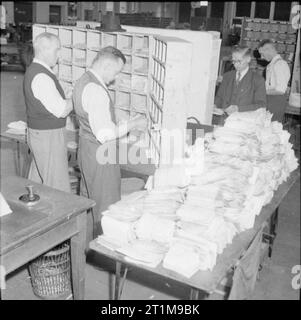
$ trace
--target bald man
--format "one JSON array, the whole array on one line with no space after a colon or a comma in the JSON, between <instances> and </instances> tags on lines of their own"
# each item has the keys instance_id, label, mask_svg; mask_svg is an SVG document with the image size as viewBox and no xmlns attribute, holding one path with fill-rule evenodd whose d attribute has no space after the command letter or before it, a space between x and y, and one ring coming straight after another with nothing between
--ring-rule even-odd
<instances>
[{"instance_id":1,"label":"bald man","mask_svg":"<svg viewBox=\"0 0 301 320\"><path fill-rule=\"evenodd\" d=\"M116 78L123 68L126 61L125 56L115 47L110 46L101 49L96 56L89 70L76 82L73 93L74 109L79 121L80 128L79 135L79 164L82 176L82 181L81 193L94 200L96 204L92 211L92 215L89 213L87 217L87 243L102 232L101 227L101 222L102 212L108 209L109 206L121 199L121 178L118 157L118 139L124 136L130 131L134 129L146 130L147 124L146 118L142 116L138 116L128 121L118 122L115 116L114 105L109 93L108 87ZM106 151L113 156L106 159L105 155Z\"/></svg>"},{"instance_id":2,"label":"bald man","mask_svg":"<svg viewBox=\"0 0 301 320\"><path fill-rule=\"evenodd\" d=\"M258 50L262 58L269 62L269 63L266 69L266 81L265 83L267 95L267 108L273 115L272 120L282 122L285 113L287 102L286 92L290 78L290 69L287 63L278 53L273 43L270 39L265 39L259 44L259 48Z\"/></svg>"},{"instance_id":3,"label":"bald man","mask_svg":"<svg viewBox=\"0 0 301 320\"><path fill-rule=\"evenodd\" d=\"M67 149L65 141L65 132L66 118L72 109L72 99L66 99L64 92L55 75L52 69L57 63L59 55L60 46L60 42L57 36L49 33L42 33L35 38L33 43L34 53L34 57L33 61L26 71L24 78L23 86L26 108L28 131L28 142L33 155L34 162L32 162L28 178L36 182L44 184L62 191L71 192L68 172Z\"/></svg>"}]
</instances>

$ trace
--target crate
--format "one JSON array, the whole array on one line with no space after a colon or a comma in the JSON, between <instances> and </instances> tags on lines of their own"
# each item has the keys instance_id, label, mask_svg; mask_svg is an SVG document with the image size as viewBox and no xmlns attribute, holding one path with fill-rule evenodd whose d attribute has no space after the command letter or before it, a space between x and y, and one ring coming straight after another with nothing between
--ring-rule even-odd
<instances>
[{"instance_id":1,"label":"crate","mask_svg":"<svg viewBox=\"0 0 301 320\"><path fill-rule=\"evenodd\" d=\"M66 242L59 245L50 251L43 255L38 258L29 264L29 271L34 294L41 298L46 299L53 299L61 297L65 295L71 291L70 269L70 247Z\"/></svg>"}]
</instances>

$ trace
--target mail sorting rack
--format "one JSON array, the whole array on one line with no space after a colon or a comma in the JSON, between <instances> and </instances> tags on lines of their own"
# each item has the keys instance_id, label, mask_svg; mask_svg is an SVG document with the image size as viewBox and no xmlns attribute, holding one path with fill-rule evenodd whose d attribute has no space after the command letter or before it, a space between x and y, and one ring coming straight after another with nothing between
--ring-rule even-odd
<instances>
[{"instance_id":1,"label":"mail sorting rack","mask_svg":"<svg viewBox=\"0 0 301 320\"><path fill-rule=\"evenodd\" d=\"M64 89L68 89L72 88L74 84L91 65L97 53L102 47L111 46L116 47L122 51L126 58L126 63L123 70L117 78L115 84L109 87L112 97L115 102L116 108L121 109L128 112L116 112L123 118L131 117L139 113L146 113L148 109L149 93L148 87L150 81L150 77L152 42L151 35L129 33L103 32L96 30L73 27L35 24L33 27L33 38L43 32L49 32L55 34L60 38L61 44L61 56L58 64L57 73L60 83Z\"/></svg>"},{"instance_id":2,"label":"mail sorting rack","mask_svg":"<svg viewBox=\"0 0 301 320\"><path fill-rule=\"evenodd\" d=\"M33 38L43 32L50 32L59 36L61 43L61 56L55 71L64 90L72 89L76 81L90 66L98 51L102 48L110 45L116 47L122 51L126 58L126 63L123 69L116 79L115 83L108 87L109 92L116 108L117 120L129 119L138 114L146 114L149 120L148 127L148 133L143 144L149 146L149 153L157 165L159 165L162 148L160 128L172 129L177 128L186 128L186 106L182 96L183 87L190 83L188 75L191 69L190 65L192 48L190 43L182 39L165 36L161 37L150 34L130 32L102 32L95 30L76 27L34 24L33 29Z\"/></svg>"},{"instance_id":3,"label":"mail sorting rack","mask_svg":"<svg viewBox=\"0 0 301 320\"><path fill-rule=\"evenodd\" d=\"M187 107L185 103L183 94L185 87L188 83L191 57L190 58L191 48L191 43L178 38L159 36L154 37L153 65L151 75L150 102L148 131L150 139L150 156L157 167L162 164L162 160L173 161L173 157L177 156L173 153L173 145L167 136L162 135L163 130L171 131L175 129L184 132L186 125L186 116ZM174 142L180 144L181 155L178 156L183 156L184 146L179 140Z\"/></svg>"},{"instance_id":4,"label":"mail sorting rack","mask_svg":"<svg viewBox=\"0 0 301 320\"><path fill-rule=\"evenodd\" d=\"M272 39L274 42L277 50L284 60L286 60L292 72L293 68L297 42L297 30L293 28L292 23L290 22L272 20L262 19L256 19L244 18L242 23L241 36L241 44L249 47L253 50L257 48L260 42L265 39ZM257 71L262 72L264 68L257 64L256 59L253 58L251 64L251 68Z\"/></svg>"}]
</instances>

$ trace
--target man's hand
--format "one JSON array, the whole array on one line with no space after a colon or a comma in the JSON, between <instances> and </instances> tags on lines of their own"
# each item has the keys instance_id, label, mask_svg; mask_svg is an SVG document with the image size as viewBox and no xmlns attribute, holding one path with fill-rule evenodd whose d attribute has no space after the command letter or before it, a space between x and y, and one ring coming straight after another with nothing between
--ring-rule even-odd
<instances>
[{"instance_id":1,"label":"man's hand","mask_svg":"<svg viewBox=\"0 0 301 320\"><path fill-rule=\"evenodd\" d=\"M220 108L217 108L215 104L214 106L213 110L213 114L218 115L220 116L224 114L224 110Z\"/></svg>"},{"instance_id":2,"label":"man's hand","mask_svg":"<svg viewBox=\"0 0 301 320\"><path fill-rule=\"evenodd\" d=\"M230 115L235 112L238 112L239 110L237 105L230 105L229 107L225 109L225 112L229 115Z\"/></svg>"}]
</instances>

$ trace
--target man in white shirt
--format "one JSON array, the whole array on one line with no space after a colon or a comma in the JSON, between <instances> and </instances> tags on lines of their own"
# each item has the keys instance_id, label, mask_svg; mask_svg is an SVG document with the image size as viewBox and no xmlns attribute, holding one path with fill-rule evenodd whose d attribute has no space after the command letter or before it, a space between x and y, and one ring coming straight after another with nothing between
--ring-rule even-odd
<instances>
[{"instance_id":1,"label":"man in white shirt","mask_svg":"<svg viewBox=\"0 0 301 320\"><path fill-rule=\"evenodd\" d=\"M267 108L273 115L272 120L282 122L285 113L287 102L286 92L290 78L291 74L290 69L287 63L278 53L273 43L270 39L265 39L259 44L259 48L258 50L261 55L263 59L267 60L269 63L266 69L266 81L265 81L267 96Z\"/></svg>"},{"instance_id":2,"label":"man in white shirt","mask_svg":"<svg viewBox=\"0 0 301 320\"><path fill-rule=\"evenodd\" d=\"M66 99L65 94L52 69L57 63L60 47L60 42L57 36L49 33L42 33L35 38L33 43L34 51L34 60L27 69L24 77L23 88L25 99L28 129L28 142L32 152L34 160L31 165L30 173L28 178L36 182L44 184L63 191L70 192L70 185L68 172L67 149L65 141L65 133L66 117L72 109L72 101Z\"/></svg>"},{"instance_id":3,"label":"man in white shirt","mask_svg":"<svg viewBox=\"0 0 301 320\"><path fill-rule=\"evenodd\" d=\"M73 92L73 96L74 108L80 125L79 154L79 164L82 176L81 193L96 201L96 205L93 209L92 216L88 213L87 230L87 242L91 241L97 235L101 233L101 213L107 209L110 205L120 200L121 196L121 180L120 169L117 158L118 151L118 138L124 136L131 130L136 129L145 130L147 123L145 117L140 116L126 122L121 123L117 123L115 116L114 107L107 86L114 81L116 77L121 71L126 61L124 56L117 48L109 46L100 50L94 60L91 67L76 83ZM107 163L103 157L106 151L113 155Z\"/></svg>"}]
</instances>

